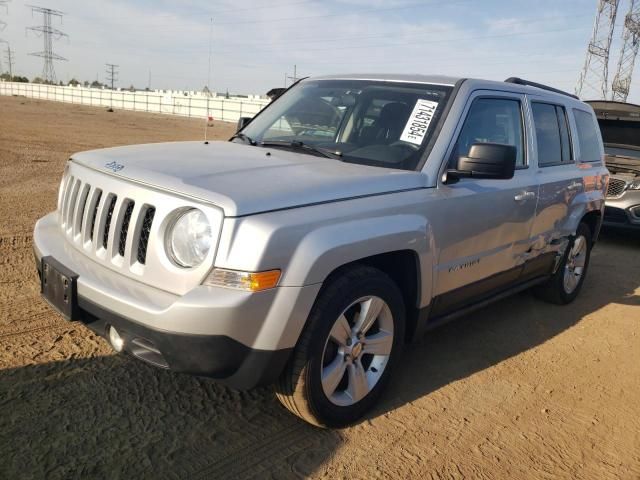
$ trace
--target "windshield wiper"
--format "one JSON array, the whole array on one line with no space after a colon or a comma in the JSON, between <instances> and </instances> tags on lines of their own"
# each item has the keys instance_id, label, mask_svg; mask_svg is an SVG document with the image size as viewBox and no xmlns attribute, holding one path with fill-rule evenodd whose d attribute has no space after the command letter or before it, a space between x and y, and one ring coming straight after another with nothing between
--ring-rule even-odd
<instances>
[{"instance_id":1,"label":"windshield wiper","mask_svg":"<svg viewBox=\"0 0 640 480\"><path fill-rule=\"evenodd\" d=\"M247 135L243 133L239 132L238 132L231 137L230 141L234 140L234 139L238 138L253 146L257 145L257 142Z\"/></svg>"},{"instance_id":2,"label":"windshield wiper","mask_svg":"<svg viewBox=\"0 0 640 480\"><path fill-rule=\"evenodd\" d=\"M263 141L259 144L264 147L281 147L293 149L298 149L320 154L326 158L341 159L342 153L339 151L332 150L307 144L301 141L277 141Z\"/></svg>"}]
</instances>

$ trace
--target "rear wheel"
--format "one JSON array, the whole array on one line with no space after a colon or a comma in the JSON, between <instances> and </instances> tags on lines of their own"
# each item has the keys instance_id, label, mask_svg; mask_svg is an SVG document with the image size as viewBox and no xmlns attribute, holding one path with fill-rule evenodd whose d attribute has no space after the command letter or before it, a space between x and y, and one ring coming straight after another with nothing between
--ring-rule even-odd
<instances>
[{"instance_id":1,"label":"rear wheel","mask_svg":"<svg viewBox=\"0 0 640 480\"><path fill-rule=\"evenodd\" d=\"M544 284L536 288L535 292L537 296L546 301L557 304L567 304L573 301L578 295L582 287L587 271L589 263L592 244L592 237L590 228L586 224L581 223L578 228L575 235L571 240L561 264L555 274Z\"/></svg>"},{"instance_id":2,"label":"rear wheel","mask_svg":"<svg viewBox=\"0 0 640 480\"><path fill-rule=\"evenodd\" d=\"M304 331L290 361L276 386L276 395L286 408L308 422L318 426L341 427L354 422L368 411L380 396L401 348L404 336L404 307L400 291L393 281L384 273L374 268L364 266L357 267L338 276L322 291L313 308Z\"/></svg>"}]
</instances>

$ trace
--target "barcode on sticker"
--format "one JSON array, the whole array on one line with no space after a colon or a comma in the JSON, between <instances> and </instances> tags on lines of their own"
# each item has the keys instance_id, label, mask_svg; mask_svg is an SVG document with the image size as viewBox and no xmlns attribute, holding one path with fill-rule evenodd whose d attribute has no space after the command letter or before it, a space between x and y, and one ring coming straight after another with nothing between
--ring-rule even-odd
<instances>
[{"instance_id":1,"label":"barcode on sticker","mask_svg":"<svg viewBox=\"0 0 640 480\"><path fill-rule=\"evenodd\" d=\"M421 144L427 132L432 119L438 105L438 102L422 99L418 99L409 119L399 140L417 145Z\"/></svg>"}]
</instances>

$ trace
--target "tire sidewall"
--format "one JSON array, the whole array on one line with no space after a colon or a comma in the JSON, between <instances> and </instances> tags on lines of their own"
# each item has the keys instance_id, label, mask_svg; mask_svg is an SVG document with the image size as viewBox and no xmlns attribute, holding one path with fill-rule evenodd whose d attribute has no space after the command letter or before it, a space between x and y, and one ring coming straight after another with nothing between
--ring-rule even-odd
<instances>
[{"instance_id":1,"label":"tire sidewall","mask_svg":"<svg viewBox=\"0 0 640 480\"><path fill-rule=\"evenodd\" d=\"M558 285L562 298L565 303L570 303L579 295L587 275L589 265L592 246L591 232L588 226L583 223L581 223L576 231L576 235L572 238L558 272ZM574 245L575 239L580 236L583 236L587 243L585 263L582 274L576 287L571 293L566 293L564 286L565 267L569 257L570 252Z\"/></svg>"},{"instance_id":2,"label":"tire sidewall","mask_svg":"<svg viewBox=\"0 0 640 480\"><path fill-rule=\"evenodd\" d=\"M352 423L370 409L382 393L396 362L404 341L404 320L405 310L401 294L391 279L381 272L379 274L347 284L346 288L338 283L331 286L324 292L323 301L314 306L315 326L309 351L309 359L305 373L306 377L307 395L316 416L329 426L344 426ZM325 394L321 383L322 359L325 346L331 330L338 317L355 301L366 296L378 296L386 302L392 313L394 325L394 336L392 350L384 372L372 390L361 401L349 406L339 406L332 403Z\"/></svg>"}]
</instances>

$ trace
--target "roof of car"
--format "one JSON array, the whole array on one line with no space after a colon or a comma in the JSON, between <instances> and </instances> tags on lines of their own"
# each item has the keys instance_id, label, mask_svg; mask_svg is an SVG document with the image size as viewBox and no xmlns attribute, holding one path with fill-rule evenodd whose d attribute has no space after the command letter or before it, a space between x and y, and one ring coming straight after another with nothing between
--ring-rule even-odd
<instances>
[{"instance_id":1,"label":"roof of car","mask_svg":"<svg viewBox=\"0 0 640 480\"><path fill-rule=\"evenodd\" d=\"M512 78L507 81L500 81L472 78L437 75L402 74L363 73L365 74L345 74L311 77L310 80L365 80L395 82L401 82L422 83L434 85L455 86L458 81L463 80L470 82L477 88L487 88L506 89L517 92L539 95L547 95L564 97L566 100L573 97L573 101L580 102L578 98L566 92L561 91L545 85L527 81L522 79Z\"/></svg>"},{"instance_id":2,"label":"roof of car","mask_svg":"<svg viewBox=\"0 0 640 480\"><path fill-rule=\"evenodd\" d=\"M321 76L313 77L312 80L344 80L348 79L353 80L372 80L377 81L400 82L426 83L429 84L454 86L461 77L454 77L438 75L399 74L382 74L366 73L364 74L348 74Z\"/></svg>"}]
</instances>

